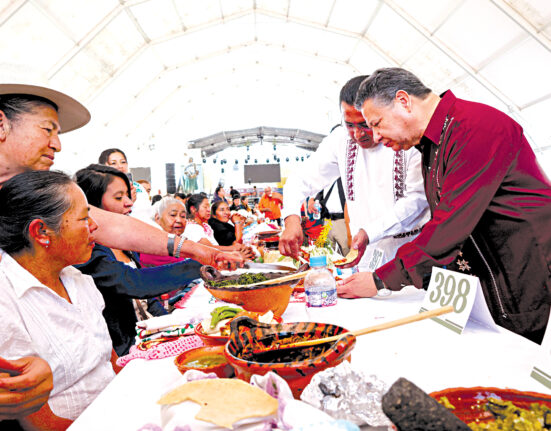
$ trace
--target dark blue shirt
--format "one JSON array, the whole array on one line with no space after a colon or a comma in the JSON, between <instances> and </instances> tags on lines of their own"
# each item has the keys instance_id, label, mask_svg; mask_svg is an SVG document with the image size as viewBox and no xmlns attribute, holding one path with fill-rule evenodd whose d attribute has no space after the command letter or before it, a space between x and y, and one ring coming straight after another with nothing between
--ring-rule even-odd
<instances>
[{"instance_id":1,"label":"dark blue shirt","mask_svg":"<svg viewBox=\"0 0 551 431\"><path fill-rule=\"evenodd\" d=\"M116 353L120 356L127 354L130 348L134 343L136 333L135 326L137 320L131 299L143 299L152 298L176 289L186 288L189 282L200 277L199 270L201 264L192 260L188 260L172 264L149 268L141 268L136 253L131 253L132 259L136 262L138 269L133 268L117 260L110 248L100 245L95 245L89 262L79 265L75 265L80 271L93 277L94 281L105 301L105 308L103 312Z\"/></svg>"}]
</instances>

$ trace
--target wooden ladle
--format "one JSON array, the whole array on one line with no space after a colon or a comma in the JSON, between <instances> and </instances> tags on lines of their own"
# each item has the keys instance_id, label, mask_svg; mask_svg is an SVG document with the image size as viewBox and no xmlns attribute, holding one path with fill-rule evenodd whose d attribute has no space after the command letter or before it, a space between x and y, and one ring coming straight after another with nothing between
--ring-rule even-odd
<instances>
[{"instance_id":1,"label":"wooden ladle","mask_svg":"<svg viewBox=\"0 0 551 431\"><path fill-rule=\"evenodd\" d=\"M448 306L426 311L399 319L357 330L343 333L333 336L285 344L275 344L274 347L268 347L264 349L253 350L252 354L261 354L268 351L298 348L306 347L336 341L345 336L350 335L358 336L380 331L422 320L446 314L454 311L453 306Z\"/></svg>"}]
</instances>

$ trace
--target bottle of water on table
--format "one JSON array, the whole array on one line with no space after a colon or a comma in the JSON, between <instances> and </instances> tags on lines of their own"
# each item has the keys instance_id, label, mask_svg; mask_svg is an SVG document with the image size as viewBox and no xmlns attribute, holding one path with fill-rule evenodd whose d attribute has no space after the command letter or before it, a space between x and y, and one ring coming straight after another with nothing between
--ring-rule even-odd
<instances>
[{"instance_id":1,"label":"bottle of water on table","mask_svg":"<svg viewBox=\"0 0 551 431\"><path fill-rule=\"evenodd\" d=\"M318 322L331 323L339 323L334 321L334 313L329 311L337 302L337 296L336 283L333 274L326 266L326 256L310 256L310 263L311 270L305 278L304 283L307 311L310 320Z\"/></svg>"},{"instance_id":2,"label":"bottle of water on table","mask_svg":"<svg viewBox=\"0 0 551 431\"><path fill-rule=\"evenodd\" d=\"M318 220L321 218L321 205L319 201L320 200L315 200L314 206L317 211L313 213L313 219Z\"/></svg>"}]
</instances>

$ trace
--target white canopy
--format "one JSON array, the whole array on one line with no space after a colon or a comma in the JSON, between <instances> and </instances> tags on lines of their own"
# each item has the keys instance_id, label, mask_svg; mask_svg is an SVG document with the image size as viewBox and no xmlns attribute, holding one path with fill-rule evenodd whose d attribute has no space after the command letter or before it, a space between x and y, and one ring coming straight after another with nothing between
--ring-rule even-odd
<instances>
[{"instance_id":1,"label":"white canopy","mask_svg":"<svg viewBox=\"0 0 551 431\"><path fill-rule=\"evenodd\" d=\"M550 165L551 132L547 124L551 110L551 1L545 0L92 0L11 0L0 5L0 50L4 62L40 72L53 87L66 92L86 105L93 116L90 124L63 137L64 150L55 165L62 168L94 162L103 148L116 147L126 149L132 165L174 160L186 152L187 142L223 131L263 126L301 129L325 135L340 118L337 96L342 85L354 75L367 74L379 67L398 66L411 70L437 92L450 88L460 97L487 103L505 111L522 124L543 165Z\"/></svg>"}]
</instances>

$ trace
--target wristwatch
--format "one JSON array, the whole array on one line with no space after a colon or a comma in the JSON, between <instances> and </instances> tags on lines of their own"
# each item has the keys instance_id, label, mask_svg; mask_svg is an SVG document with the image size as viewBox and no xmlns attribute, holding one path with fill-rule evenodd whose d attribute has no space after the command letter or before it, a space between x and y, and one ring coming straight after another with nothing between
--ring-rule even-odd
<instances>
[{"instance_id":1,"label":"wristwatch","mask_svg":"<svg viewBox=\"0 0 551 431\"><path fill-rule=\"evenodd\" d=\"M181 234L180 239L175 252L174 255L174 257L178 258L180 257L181 249L185 240L188 239L184 236L182 235Z\"/></svg>"},{"instance_id":2,"label":"wristwatch","mask_svg":"<svg viewBox=\"0 0 551 431\"><path fill-rule=\"evenodd\" d=\"M170 233L168 235L168 239L167 246L168 256L174 256L174 246L176 234Z\"/></svg>"},{"instance_id":3,"label":"wristwatch","mask_svg":"<svg viewBox=\"0 0 551 431\"><path fill-rule=\"evenodd\" d=\"M374 271L372 274L374 283L377 289L377 291L379 291L383 289L386 289L386 287L384 283Z\"/></svg>"}]
</instances>

